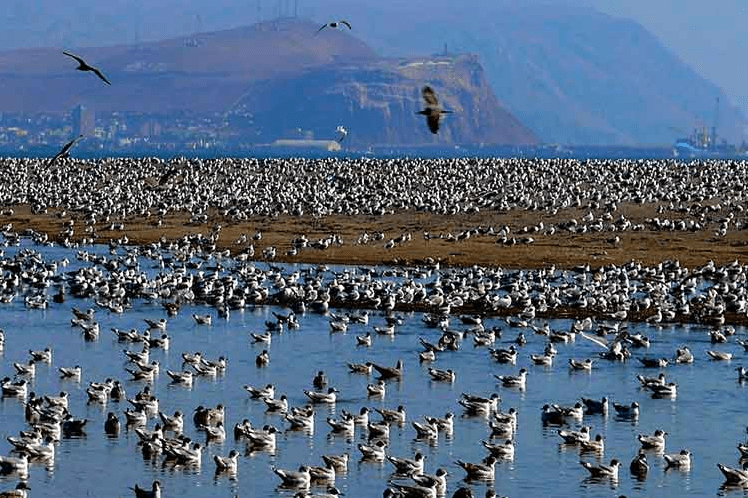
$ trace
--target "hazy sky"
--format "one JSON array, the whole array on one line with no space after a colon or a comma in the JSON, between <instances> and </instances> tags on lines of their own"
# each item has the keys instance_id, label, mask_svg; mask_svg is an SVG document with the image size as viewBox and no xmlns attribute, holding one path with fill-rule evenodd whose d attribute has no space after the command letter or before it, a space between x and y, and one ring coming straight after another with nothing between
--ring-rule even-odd
<instances>
[{"instance_id":1,"label":"hazy sky","mask_svg":"<svg viewBox=\"0 0 748 498\"><path fill-rule=\"evenodd\" d=\"M599 11L613 15L635 19L659 37L665 45L702 75L722 87L736 105L748 116L748 37L745 32L748 25L748 0L585 0L587 4L594 6Z\"/></svg>"}]
</instances>

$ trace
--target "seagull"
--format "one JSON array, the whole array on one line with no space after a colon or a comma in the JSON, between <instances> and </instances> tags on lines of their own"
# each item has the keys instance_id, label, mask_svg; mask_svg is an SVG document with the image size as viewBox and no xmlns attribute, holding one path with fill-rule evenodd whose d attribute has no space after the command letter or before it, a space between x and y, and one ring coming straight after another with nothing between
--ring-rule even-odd
<instances>
[{"instance_id":1,"label":"seagull","mask_svg":"<svg viewBox=\"0 0 748 498\"><path fill-rule=\"evenodd\" d=\"M15 489L6 491L0 493L0 498L27 498L28 494L27 492L31 489L26 482L21 481L17 485Z\"/></svg>"},{"instance_id":2,"label":"seagull","mask_svg":"<svg viewBox=\"0 0 748 498\"><path fill-rule=\"evenodd\" d=\"M367 395L371 397L384 397L386 392L386 385L384 381L380 379L377 384L371 384L367 385Z\"/></svg>"},{"instance_id":3,"label":"seagull","mask_svg":"<svg viewBox=\"0 0 748 498\"><path fill-rule=\"evenodd\" d=\"M372 363L373 368L380 374L380 378L385 379L393 379L391 378L401 379L403 374L403 364L402 360L398 360L395 367L391 367L383 366L376 364Z\"/></svg>"},{"instance_id":4,"label":"seagull","mask_svg":"<svg viewBox=\"0 0 748 498\"><path fill-rule=\"evenodd\" d=\"M433 89L429 86L424 86L422 90L422 96L426 105L425 109L417 112L417 114L425 115L427 120L428 127L433 134L437 134L439 129L441 116L444 114L450 113L453 111L448 111L441 108L437 97Z\"/></svg>"},{"instance_id":5,"label":"seagull","mask_svg":"<svg viewBox=\"0 0 748 498\"><path fill-rule=\"evenodd\" d=\"M602 464L597 466L592 464L588 462L580 462L582 466L586 468L590 473L592 477L609 477L613 479L617 479L618 475L618 470L620 466L620 462L616 459L612 459L609 466L603 465Z\"/></svg>"},{"instance_id":6,"label":"seagull","mask_svg":"<svg viewBox=\"0 0 748 498\"><path fill-rule=\"evenodd\" d=\"M516 387L522 390L526 387L526 381L527 371L525 368L521 368L517 376L503 375L494 375L494 377L502 383L503 387Z\"/></svg>"},{"instance_id":7,"label":"seagull","mask_svg":"<svg viewBox=\"0 0 748 498\"><path fill-rule=\"evenodd\" d=\"M586 409L586 413L590 415L597 414L601 414L606 416L608 411L608 401L607 397L604 397L599 401L592 399L585 398L581 398L584 405Z\"/></svg>"},{"instance_id":8,"label":"seagull","mask_svg":"<svg viewBox=\"0 0 748 498\"><path fill-rule=\"evenodd\" d=\"M216 465L218 471L226 471L230 473L234 473L237 471L238 463L239 452L236 450L232 450L227 458L219 455L214 455L214 461Z\"/></svg>"},{"instance_id":9,"label":"seagull","mask_svg":"<svg viewBox=\"0 0 748 498\"><path fill-rule=\"evenodd\" d=\"M304 394L309 397L312 403L336 403L336 393L340 393L337 389L330 387L327 393L323 393L314 391L303 390Z\"/></svg>"},{"instance_id":10,"label":"seagull","mask_svg":"<svg viewBox=\"0 0 748 498\"><path fill-rule=\"evenodd\" d=\"M406 418L406 411L403 405L399 405L396 410L375 408L375 410L381 415L384 422L391 423L404 423Z\"/></svg>"},{"instance_id":11,"label":"seagull","mask_svg":"<svg viewBox=\"0 0 748 498\"><path fill-rule=\"evenodd\" d=\"M208 314L204 315L200 315L194 314L192 316L195 321L198 325L211 325L212 323L212 315Z\"/></svg>"},{"instance_id":12,"label":"seagull","mask_svg":"<svg viewBox=\"0 0 748 498\"><path fill-rule=\"evenodd\" d=\"M176 384L180 384L191 385L193 380L193 376L192 372L188 371L179 372L167 370L167 375L172 379L172 383Z\"/></svg>"},{"instance_id":13,"label":"seagull","mask_svg":"<svg viewBox=\"0 0 748 498\"><path fill-rule=\"evenodd\" d=\"M51 363L52 359L52 350L48 347L43 350L44 351L40 351L28 350L34 362L42 362Z\"/></svg>"},{"instance_id":14,"label":"seagull","mask_svg":"<svg viewBox=\"0 0 748 498\"><path fill-rule=\"evenodd\" d=\"M651 389L655 386L662 385L666 385L666 377L664 373L660 373L657 377L648 377L640 375L637 375L637 378L643 388Z\"/></svg>"},{"instance_id":15,"label":"seagull","mask_svg":"<svg viewBox=\"0 0 748 498\"><path fill-rule=\"evenodd\" d=\"M594 440L586 441L580 441L581 449L582 451L603 453L605 448L603 435L597 434Z\"/></svg>"},{"instance_id":16,"label":"seagull","mask_svg":"<svg viewBox=\"0 0 748 498\"><path fill-rule=\"evenodd\" d=\"M582 403L578 402L573 406L560 406L555 403L550 406L550 410L546 410L544 407L544 413L551 413L554 411L559 413L565 417L573 418L581 421L584 415L584 409Z\"/></svg>"},{"instance_id":17,"label":"seagull","mask_svg":"<svg viewBox=\"0 0 748 498\"><path fill-rule=\"evenodd\" d=\"M136 498L161 498L161 482L157 480L152 483L152 490L149 491L141 488L136 484L134 488L133 488Z\"/></svg>"},{"instance_id":18,"label":"seagull","mask_svg":"<svg viewBox=\"0 0 748 498\"><path fill-rule=\"evenodd\" d=\"M345 418L352 417L355 425L361 425L368 426L369 422L369 409L366 407L362 407L358 415L354 415L349 413L344 410L340 411Z\"/></svg>"},{"instance_id":19,"label":"seagull","mask_svg":"<svg viewBox=\"0 0 748 498\"><path fill-rule=\"evenodd\" d=\"M61 375L61 378L71 378L80 380L82 370L80 366L76 365L75 367L71 368L65 367L61 367L58 369Z\"/></svg>"},{"instance_id":20,"label":"seagull","mask_svg":"<svg viewBox=\"0 0 748 498\"><path fill-rule=\"evenodd\" d=\"M666 463L666 468L676 467L683 470L690 470L691 462L692 455L689 450L683 449L677 454L665 454L663 457Z\"/></svg>"},{"instance_id":21,"label":"seagull","mask_svg":"<svg viewBox=\"0 0 748 498\"><path fill-rule=\"evenodd\" d=\"M435 487L437 496L445 496L447 485L446 477L448 474L446 470L442 468L439 468L434 475L421 472L421 473L417 475L413 474L409 477L419 486L430 488Z\"/></svg>"},{"instance_id":22,"label":"seagull","mask_svg":"<svg viewBox=\"0 0 748 498\"><path fill-rule=\"evenodd\" d=\"M435 425L437 429L450 434L453 432L454 424L454 414L451 412L447 412L444 418L433 417L427 416L424 417L426 421L429 425Z\"/></svg>"},{"instance_id":23,"label":"seagull","mask_svg":"<svg viewBox=\"0 0 748 498\"><path fill-rule=\"evenodd\" d=\"M346 137L348 133L347 129L341 125L336 128L336 131L339 135L337 139L338 144L343 142L343 141Z\"/></svg>"},{"instance_id":24,"label":"seagull","mask_svg":"<svg viewBox=\"0 0 748 498\"><path fill-rule=\"evenodd\" d=\"M115 435L119 432L120 428L120 422L117 416L113 412L109 412L107 416L107 420L105 422L104 426L106 434L111 435Z\"/></svg>"},{"instance_id":25,"label":"seagull","mask_svg":"<svg viewBox=\"0 0 748 498\"><path fill-rule=\"evenodd\" d=\"M225 428L223 427L223 423L219 421L216 426L204 426L198 427L205 431L207 440L221 441L225 441L226 435Z\"/></svg>"},{"instance_id":26,"label":"seagull","mask_svg":"<svg viewBox=\"0 0 748 498\"><path fill-rule=\"evenodd\" d=\"M388 496L402 498L437 498L436 486L434 482L431 487L417 486L411 486L394 482L390 482L389 485L393 487L386 489L384 496Z\"/></svg>"},{"instance_id":27,"label":"seagull","mask_svg":"<svg viewBox=\"0 0 748 498\"><path fill-rule=\"evenodd\" d=\"M23 445L21 451L26 454L31 458L42 460L53 460L55 455L54 438L48 437L44 440L46 444L27 444Z\"/></svg>"},{"instance_id":28,"label":"seagull","mask_svg":"<svg viewBox=\"0 0 748 498\"><path fill-rule=\"evenodd\" d=\"M484 440L481 441L484 447L496 458L510 460L514 459L514 443L509 439L502 443L496 444L490 443Z\"/></svg>"},{"instance_id":29,"label":"seagull","mask_svg":"<svg viewBox=\"0 0 748 498\"><path fill-rule=\"evenodd\" d=\"M377 439L381 439L385 440L389 439L390 428L387 421L383 421L378 423L370 421L367 423L368 435L368 439L371 441Z\"/></svg>"},{"instance_id":30,"label":"seagull","mask_svg":"<svg viewBox=\"0 0 748 498\"><path fill-rule=\"evenodd\" d=\"M617 403L613 403L613 406L618 416L624 418L637 418L639 415L639 404L635 401L628 405L624 405Z\"/></svg>"},{"instance_id":31,"label":"seagull","mask_svg":"<svg viewBox=\"0 0 748 498\"><path fill-rule=\"evenodd\" d=\"M370 460L372 461L383 462L385 458L385 449L384 451L385 443L381 440L376 442L375 446L369 446L359 443L358 448L362 455L362 460Z\"/></svg>"},{"instance_id":32,"label":"seagull","mask_svg":"<svg viewBox=\"0 0 748 498\"><path fill-rule=\"evenodd\" d=\"M396 473L402 475L421 474L424 470L424 462L426 457L418 451L413 459L396 457L389 455L385 456L395 467Z\"/></svg>"},{"instance_id":33,"label":"seagull","mask_svg":"<svg viewBox=\"0 0 748 498\"><path fill-rule=\"evenodd\" d=\"M322 389L326 384L327 386L327 378L323 371L319 371L313 380L313 386L318 389Z\"/></svg>"},{"instance_id":34,"label":"seagull","mask_svg":"<svg viewBox=\"0 0 748 498\"><path fill-rule=\"evenodd\" d=\"M649 465L647 461L645 453L640 450L640 451L630 464L630 471L632 475L642 478L645 477L649 469Z\"/></svg>"},{"instance_id":35,"label":"seagull","mask_svg":"<svg viewBox=\"0 0 748 498\"><path fill-rule=\"evenodd\" d=\"M262 367L266 366L270 362L270 358L269 354L267 350L264 350L256 357L255 362L257 366L258 367Z\"/></svg>"},{"instance_id":36,"label":"seagull","mask_svg":"<svg viewBox=\"0 0 748 498\"><path fill-rule=\"evenodd\" d=\"M335 21L324 24L318 31L317 33L321 32L321 31L327 27L334 28L336 28L343 25L347 27L350 31L352 28L351 24L347 21L345 20L341 20L336 22Z\"/></svg>"},{"instance_id":37,"label":"seagull","mask_svg":"<svg viewBox=\"0 0 748 498\"><path fill-rule=\"evenodd\" d=\"M454 382L456 377L455 372L451 369L444 370L433 368L429 368L428 372L432 379L436 381L450 382Z\"/></svg>"},{"instance_id":38,"label":"seagull","mask_svg":"<svg viewBox=\"0 0 748 498\"><path fill-rule=\"evenodd\" d=\"M586 359L582 361L573 359L574 358L569 358L569 362L571 369L576 370L584 370L591 371L592 367L593 361L592 359Z\"/></svg>"},{"instance_id":39,"label":"seagull","mask_svg":"<svg viewBox=\"0 0 748 498\"><path fill-rule=\"evenodd\" d=\"M103 75L99 69L95 67L90 65L86 62L80 57L66 51L63 51L63 54L73 58L80 64L76 69L80 71L92 71L103 81L108 85L111 85L111 82Z\"/></svg>"},{"instance_id":40,"label":"seagull","mask_svg":"<svg viewBox=\"0 0 748 498\"><path fill-rule=\"evenodd\" d=\"M327 466L333 467L336 471L346 473L348 467L348 463L350 456L348 453L345 453L341 455L322 455L321 457Z\"/></svg>"},{"instance_id":41,"label":"seagull","mask_svg":"<svg viewBox=\"0 0 748 498\"><path fill-rule=\"evenodd\" d=\"M17 372L17 375L26 375L32 377L35 375L35 364L33 359L24 365L20 363L14 362L13 365Z\"/></svg>"},{"instance_id":42,"label":"seagull","mask_svg":"<svg viewBox=\"0 0 748 498\"><path fill-rule=\"evenodd\" d=\"M292 498L336 498L345 495L341 491L334 486L328 486L325 493L319 494L311 494L307 491L301 491L294 494Z\"/></svg>"},{"instance_id":43,"label":"seagull","mask_svg":"<svg viewBox=\"0 0 748 498\"><path fill-rule=\"evenodd\" d=\"M673 398L677 396L677 383L671 382L666 385L656 385L651 388L653 391L652 398Z\"/></svg>"},{"instance_id":44,"label":"seagull","mask_svg":"<svg viewBox=\"0 0 748 498\"><path fill-rule=\"evenodd\" d=\"M469 414L486 414L496 410L501 399L497 393L492 394L490 398L486 398L469 394L462 393L462 398L457 401Z\"/></svg>"},{"instance_id":45,"label":"seagull","mask_svg":"<svg viewBox=\"0 0 748 498\"><path fill-rule=\"evenodd\" d=\"M668 433L658 428L653 435L638 434L638 440L640 441L642 448L653 448L660 449L664 448L665 444L665 437Z\"/></svg>"},{"instance_id":46,"label":"seagull","mask_svg":"<svg viewBox=\"0 0 748 498\"><path fill-rule=\"evenodd\" d=\"M143 320L147 323L149 331L150 330L156 330L165 331L166 329L167 324L167 320L162 318L163 319L159 319L159 321L155 321L150 319L145 319Z\"/></svg>"},{"instance_id":47,"label":"seagull","mask_svg":"<svg viewBox=\"0 0 748 498\"><path fill-rule=\"evenodd\" d=\"M262 334L251 333L252 339L253 337L253 343L260 343L260 342L268 344L272 342L272 336L270 332L266 332L268 333Z\"/></svg>"},{"instance_id":48,"label":"seagull","mask_svg":"<svg viewBox=\"0 0 748 498\"><path fill-rule=\"evenodd\" d=\"M719 469L723 474L727 483L734 484L743 484L748 482L748 471L746 470L732 468L720 463L717 464Z\"/></svg>"},{"instance_id":49,"label":"seagull","mask_svg":"<svg viewBox=\"0 0 748 498\"><path fill-rule=\"evenodd\" d=\"M577 444L584 441L589 443L590 437L590 426L584 426L578 431L557 430L558 434L563 440L567 444Z\"/></svg>"},{"instance_id":50,"label":"seagull","mask_svg":"<svg viewBox=\"0 0 748 498\"><path fill-rule=\"evenodd\" d=\"M740 366L735 369L738 373L738 381L741 382L748 380L748 371L742 366Z\"/></svg>"},{"instance_id":51,"label":"seagull","mask_svg":"<svg viewBox=\"0 0 748 498\"><path fill-rule=\"evenodd\" d=\"M372 374L372 370L373 364L368 362L362 364L352 363L347 363L350 373L356 373L368 375Z\"/></svg>"},{"instance_id":52,"label":"seagull","mask_svg":"<svg viewBox=\"0 0 748 498\"><path fill-rule=\"evenodd\" d=\"M687 346L685 346L676 350L676 354L675 361L677 363L684 363L688 364L692 363L694 359L693 355Z\"/></svg>"},{"instance_id":53,"label":"seagull","mask_svg":"<svg viewBox=\"0 0 748 498\"><path fill-rule=\"evenodd\" d=\"M666 358L637 358L643 366L649 368L664 368L668 366L669 362Z\"/></svg>"},{"instance_id":54,"label":"seagull","mask_svg":"<svg viewBox=\"0 0 748 498\"><path fill-rule=\"evenodd\" d=\"M259 399L264 398L270 399L274 398L275 389L272 384L268 384L263 388L258 388L248 385L244 385L243 388L249 393L251 398L255 399Z\"/></svg>"},{"instance_id":55,"label":"seagull","mask_svg":"<svg viewBox=\"0 0 748 498\"><path fill-rule=\"evenodd\" d=\"M425 424L414 421L412 425L416 431L418 439L434 439L438 437L438 429L436 425L427 422Z\"/></svg>"},{"instance_id":56,"label":"seagull","mask_svg":"<svg viewBox=\"0 0 748 498\"><path fill-rule=\"evenodd\" d=\"M327 422L330 426L333 432L345 432L352 433L355 429L355 423L353 417L344 417L340 420L336 420L328 417Z\"/></svg>"},{"instance_id":57,"label":"seagull","mask_svg":"<svg viewBox=\"0 0 748 498\"><path fill-rule=\"evenodd\" d=\"M712 359L718 361L727 361L732 359L732 353L725 352L712 350L707 350L706 352L708 356Z\"/></svg>"},{"instance_id":58,"label":"seagull","mask_svg":"<svg viewBox=\"0 0 748 498\"><path fill-rule=\"evenodd\" d=\"M261 398L266 405L268 412L278 412L285 413L288 409L288 402L285 394L278 399L269 398L265 397Z\"/></svg>"},{"instance_id":59,"label":"seagull","mask_svg":"<svg viewBox=\"0 0 748 498\"><path fill-rule=\"evenodd\" d=\"M493 480L495 475L494 466L496 459L491 454L481 463L470 463L457 460L455 463L461 467L466 471L468 479L485 480Z\"/></svg>"},{"instance_id":60,"label":"seagull","mask_svg":"<svg viewBox=\"0 0 748 498\"><path fill-rule=\"evenodd\" d=\"M252 431L246 435L250 441L250 446L252 450L261 449L274 450L276 443L276 435L278 431L274 426L264 426L262 430L256 431Z\"/></svg>"},{"instance_id":61,"label":"seagull","mask_svg":"<svg viewBox=\"0 0 748 498\"><path fill-rule=\"evenodd\" d=\"M281 478L284 486L292 487L309 488L311 479L309 469L306 465L302 465L298 471L291 471L275 468L275 466L271 467L272 471Z\"/></svg>"},{"instance_id":62,"label":"seagull","mask_svg":"<svg viewBox=\"0 0 748 498\"><path fill-rule=\"evenodd\" d=\"M63 159L69 157L69 152L74 145L84 137L82 134L65 144L61 150L54 156L50 160L47 165L49 167L53 165L58 159Z\"/></svg>"},{"instance_id":63,"label":"seagull","mask_svg":"<svg viewBox=\"0 0 748 498\"><path fill-rule=\"evenodd\" d=\"M28 474L28 455L24 453L18 458L7 456L0 456L0 474L8 474L13 473L24 474Z\"/></svg>"},{"instance_id":64,"label":"seagull","mask_svg":"<svg viewBox=\"0 0 748 498\"><path fill-rule=\"evenodd\" d=\"M545 424L551 424L560 425L564 424L564 412L557 407L558 406L545 404L542 408L541 415L541 421Z\"/></svg>"}]
</instances>

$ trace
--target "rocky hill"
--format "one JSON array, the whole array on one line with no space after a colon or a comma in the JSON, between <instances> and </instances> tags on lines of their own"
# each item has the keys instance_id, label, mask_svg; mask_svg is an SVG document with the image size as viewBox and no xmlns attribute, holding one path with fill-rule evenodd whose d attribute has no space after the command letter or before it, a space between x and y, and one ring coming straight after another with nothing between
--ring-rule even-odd
<instances>
[{"instance_id":1,"label":"rocky hill","mask_svg":"<svg viewBox=\"0 0 748 498\"><path fill-rule=\"evenodd\" d=\"M93 75L75 71L75 62L56 49L36 49L0 52L0 112L66 112L81 102L100 112L118 112L162 114L175 111L225 113L238 134L243 130L258 143L288 136L291 130L303 130L306 135L328 138L338 124L353 130L351 141L359 145L383 144L403 145L467 143L506 144L536 143L536 137L499 104L476 57L464 56L394 60L381 58L363 42L342 30L327 30L317 34L318 25L309 21L287 18L229 30L136 45L73 50L101 69L113 83L109 88ZM453 113L438 138L427 132L423 118L414 114L421 104L420 89L425 83L433 86Z\"/></svg>"},{"instance_id":2,"label":"rocky hill","mask_svg":"<svg viewBox=\"0 0 748 498\"><path fill-rule=\"evenodd\" d=\"M474 56L455 56L374 61L366 63L333 65L311 70L301 76L258 83L233 108L233 113L248 113L252 115L252 124L260 127L260 135L265 141L291 130L302 129L315 137L326 137L338 125L344 125L350 132L348 142L359 146L389 144L530 144L538 142L536 136L500 105L493 93L482 68ZM445 118L439 135L431 135L423 117L415 113L422 108L421 87L428 82L439 96L443 106L454 112Z\"/></svg>"},{"instance_id":3,"label":"rocky hill","mask_svg":"<svg viewBox=\"0 0 748 498\"><path fill-rule=\"evenodd\" d=\"M746 118L730 101L718 86L698 74L669 50L652 33L634 21L608 16L578 2L550 2L546 0L477 0L464 9L456 8L452 0L413 0L408 2L389 2L386 9L369 8L365 22L359 23L359 36L380 53L391 56L449 51L474 53L478 56L497 97L511 112L538 134L543 141L576 144L670 144L679 136L695 127L712 126L715 119L715 99L720 98L718 122L720 134L734 143L742 138ZM328 0L330 11L352 13L363 7L367 0Z\"/></svg>"}]
</instances>

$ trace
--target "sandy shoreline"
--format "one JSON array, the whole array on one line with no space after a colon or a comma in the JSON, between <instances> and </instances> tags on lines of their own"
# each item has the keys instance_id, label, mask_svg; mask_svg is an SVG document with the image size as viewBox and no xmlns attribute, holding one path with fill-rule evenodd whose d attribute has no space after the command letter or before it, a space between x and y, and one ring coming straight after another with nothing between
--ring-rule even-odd
<instances>
[{"instance_id":1,"label":"sandy shoreline","mask_svg":"<svg viewBox=\"0 0 748 498\"><path fill-rule=\"evenodd\" d=\"M316 264L374 265L395 265L405 266L437 262L442 266L469 267L473 265L532 270L554 266L559 269L590 265L591 271L604 266L615 265L620 266L635 261L649 267L670 260L678 260L682 267L695 268L713 261L717 266L746 260L748 242L739 231L719 239L710 231L686 232L665 232L648 230L618 233L621 242L614 244L609 240L616 235L609 232L579 234L557 233L550 235L542 233L515 234L519 238L533 237L534 243L519 243L509 246L496 243L497 235L476 235L464 240L454 241L438 238L439 234L455 233L468 227L509 225L515 233L525 226L541 221L552 223L584 213L570 210L551 215L534 212L511 212L507 214L444 216L419 213L407 213L377 217L361 216L338 216L321 218L282 216L268 218L260 217L246 222L234 223L215 215L206 223L190 223L188 213L165 217L160 226L155 218L133 218L96 224L95 242L103 244L126 237L129 244L142 245L156 242L163 238L169 242L194 234L208 235L215 225L221 226L215 249L222 251L229 250L232 257L245 252L251 243L255 250L254 260L263 261ZM4 214L0 219L3 225L10 223L20 233L29 228L48 235L51 240L61 241L65 221L74 220L74 226L85 227L82 217L68 214L60 219L56 210L34 215L28 206L14 206L12 215ZM293 257L285 253L292 247L291 240L304 233L312 240L336 234L342 238L343 244L333 244L326 249L305 248ZM562 318L608 317L593 308L555 308L538 314L537 319ZM657 206L638 206L622 207L628 216L641 216L643 221ZM725 324L748 325L748 317L744 314L725 312ZM412 239L385 250L386 238L410 232ZM376 242L358 243L358 238L364 233L386 232L385 238ZM627 313L627 321L644 321L654 313L653 309ZM517 316L522 310L515 307L493 310L491 316ZM262 257L262 250L272 246L277 249L277 256L271 260ZM426 306L395 307L401 311L430 311ZM456 311L461 313L486 312L467 307ZM112 223L124 223L123 229L110 230ZM677 317L674 322L693 321L693 317ZM241 245L236 242L245 233L249 240ZM347 307L348 303L330 303L336 307ZM253 240L252 236L259 231L262 239ZM434 238L427 240L423 234L429 231Z\"/></svg>"},{"instance_id":2,"label":"sandy shoreline","mask_svg":"<svg viewBox=\"0 0 748 498\"><path fill-rule=\"evenodd\" d=\"M542 221L545 226L584 216L583 210L568 209L554 214L530 211L513 211L506 213L481 213L452 216L407 212L376 217L339 215L320 218L301 216L256 217L245 222L236 223L215 214L204 224L189 223L189 214L168 215L159 226L155 217L118 219L96 224L95 243L105 243L126 236L130 244L149 244L163 238L170 241L192 234L208 235L212 227L220 225L221 231L216 243L217 249L228 250L235 255L254 245L255 259L263 260L262 251L271 246L277 248L274 261L283 262L365 265L390 264L410 265L426 261L437 261L443 265L464 267L474 265L509 268L534 269L555 266L562 269L588 264L593 268L611 264L620 265L633 261L652 266L667 260L679 260L682 266L697 267L712 261L719 265L748 257L748 238L744 232L732 231L724 237L717 237L714 230L705 229L696 232L652 230L575 234L559 230L551 236L544 231L533 232L531 228ZM0 216L0 224L12 223L14 230L21 231L28 228L47 234L52 239L60 243L65 222L72 219L77 230L71 240L77 241L95 234L83 233L83 217L72 213L59 217L60 211L51 209L45 214L32 214L28 206L14 206L12 215ZM513 245L498 244L496 234L475 234L464 240L450 240L446 237L474 228L491 226L497 229L506 225L517 242ZM288 255L293 239L303 234L312 242L336 234L343 244L333 243L325 249L301 248L296 255ZM620 206L618 210L635 224L656 216L657 206ZM360 244L359 238L364 234L384 233L383 239ZM386 242L403 234L410 234L410 240L385 248ZM124 223L123 229L110 230L112 223ZM236 243L244 233L248 236L247 243ZM252 236L259 231L262 239L252 241ZM531 229L522 234L523 226Z\"/></svg>"},{"instance_id":3,"label":"sandy shoreline","mask_svg":"<svg viewBox=\"0 0 748 498\"><path fill-rule=\"evenodd\" d=\"M734 230L723 237L717 237L714 230L705 229L697 232L652 230L574 234L558 230L553 236L542 232L519 233L523 227L532 227L543 221L545 226L584 216L584 211L571 209L553 214L529 211L446 216L409 212L380 216L330 216L316 219L310 216L259 217L237 224L214 214L206 224L190 224L188 214L166 216L159 227L155 217L118 219L96 224L95 243L106 243L126 235L131 244L149 244L163 237L170 241L192 234L208 235L213 226L220 224L221 230L216 246L235 255L253 245L256 259L263 259L262 251L271 246L277 249L274 261L285 262L365 265L388 264L414 264L431 259L449 266L466 266L477 265L510 268L533 269L551 266L566 268L587 264L594 268L611 264L621 265L633 260L646 265L655 265L667 260L679 260L682 266L695 267L713 261L717 264L725 264L736 260L745 261L748 254L748 234ZM28 228L47 234L51 239L60 242L64 222L73 219L78 229L71 240L91 235L82 232L83 217L70 213L61 218L56 215L61 211L50 210L45 214L32 214L28 206L14 206L12 215L0 216L0 224L13 223L13 230L22 231ZM497 235L474 235L467 239L451 241L443 238L474 227L508 227L518 243L512 245L496 244ZM293 239L303 234L311 241L338 234L343 244L332 243L327 249L304 248L293 256L287 255ZM636 224L656 215L657 206L619 206L619 211ZM379 232L385 234L382 240L358 243L362 233L374 234ZM387 240L409 233L412 239L385 249ZM111 223L124 223L123 230L110 230ZM245 243L235 243L244 233L250 239ZM256 231L263 233L261 240L251 240ZM525 243L528 237L533 239L532 243ZM427 241L424 232L431 233Z\"/></svg>"}]
</instances>

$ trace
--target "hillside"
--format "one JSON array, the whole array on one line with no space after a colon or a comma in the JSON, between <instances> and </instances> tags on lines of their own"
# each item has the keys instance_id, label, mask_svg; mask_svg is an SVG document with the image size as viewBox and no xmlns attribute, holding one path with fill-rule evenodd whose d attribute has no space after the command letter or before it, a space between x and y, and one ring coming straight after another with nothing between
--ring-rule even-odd
<instances>
[{"instance_id":1,"label":"hillside","mask_svg":"<svg viewBox=\"0 0 748 498\"><path fill-rule=\"evenodd\" d=\"M467 52L477 54L498 99L515 115L538 134L543 141L578 144L671 144L677 136L698 126L712 126L715 116L715 99L720 96L719 133L733 142L741 139L746 118L717 86L702 77L663 46L662 42L636 22L604 15L590 7L539 0L474 2L469 9L456 9L449 0L414 0L390 3L387 10L372 8L359 30L361 38L381 53L391 56L443 52L445 44L450 52ZM330 11L354 12L361 0L328 0Z\"/></svg>"},{"instance_id":2,"label":"hillside","mask_svg":"<svg viewBox=\"0 0 748 498\"><path fill-rule=\"evenodd\" d=\"M187 4L174 0L123 2L77 1L77 9L53 0L11 3L11 8L0 11L0 21L4 21L4 46L91 46L174 37L180 33L220 29L293 13L296 4L299 15L320 22L343 17L353 22L354 34L384 57L409 57L444 52L445 43L450 53L476 54L499 101L546 142L581 144L669 144L696 126L711 126L715 119L715 98L720 96L719 133L735 143L741 141L746 118L717 87L676 57L651 33L633 21L607 16L574 0L474 0L467 9L451 0L323 0L291 2L237 2L233 0L196 0ZM0 81L3 101L20 95L21 101L46 107L60 103L59 97L40 93L34 80L12 85L6 76ZM219 102L241 95L241 85L212 93L212 80L206 78L198 94ZM69 92L80 92L81 79L67 80L57 53L48 52L59 65L59 80ZM164 82L164 93L192 97L181 85ZM295 39L307 48L321 43L307 31ZM92 83L82 93L93 98L101 89ZM141 87L143 108L149 105L147 87ZM187 38L176 38L175 52L181 51ZM116 54L111 51L85 50L87 55ZM65 110L79 97L74 93L62 105ZM371 50L357 45L348 55ZM342 40L356 40L338 32L330 33ZM248 39L262 47L263 40L247 34ZM696 21L683 29L696 29ZM4 61L0 61L0 71L5 72ZM97 61L109 65L107 57ZM269 29L274 23L261 23Z\"/></svg>"},{"instance_id":3,"label":"hillside","mask_svg":"<svg viewBox=\"0 0 748 498\"><path fill-rule=\"evenodd\" d=\"M302 76L255 85L236 105L232 111L253 114L253 123L268 123L259 130L261 141L268 141L288 130L303 129L317 137L327 137L337 124L344 124L350 133L347 143L358 146L382 144L404 145L409 144L534 144L538 138L498 103L475 56L457 56L437 58L413 58L398 60L382 60L364 63L328 66L309 71ZM421 86L426 82L434 88L445 108L453 111L445 120L438 137L427 130L424 117L415 115L422 107Z\"/></svg>"},{"instance_id":4,"label":"hillside","mask_svg":"<svg viewBox=\"0 0 748 498\"><path fill-rule=\"evenodd\" d=\"M17 112L67 111L78 102L88 103L100 111L143 112L164 112L175 109L202 111L226 110L243 94L249 82L294 76L308 69L334 63L374 60L379 57L364 42L340 31L330 31L316 37L317 24L306 21L286 19L223 31L197 34L163 41L100 48L70 49L101 69L114 84L107 88L95 77L75 71L75 61L63 55L60 49L35 49L0 52L0 111Z\"/></svg>"},{"instance_id":5,"label":"hillside","mask_svg":"<svg viewBox=\"0 0 748 498\"><path fill-rule=\"evenodd\" d=\"M80 102L99 112L118 112L163 115L177 111L226 114L230 128L221 132L252 138L252 143L268 143L302 130L307 137L330 138L332 129L341 124L352 130L350 143L363 147L374 144L410 145L487 144L536 144L537 137L499 104L476 57L383 59L359 39L341 30L327 30L317 35L318 25L310 21L287 18L229 30L134 45L73 50L101 69L113 83L111 87L102 84L94 75L75 71L76 64L57 49L35 49L0 52L0 112L67 112ZM421 108L420 88L426 83L433 86L453 112L438 137L432 136L415 112Z\"/></svg>"}]
</instances>

